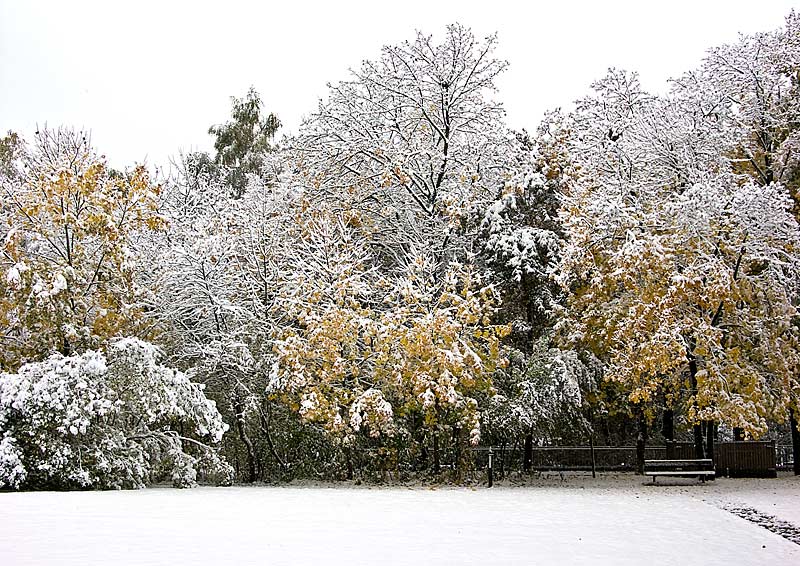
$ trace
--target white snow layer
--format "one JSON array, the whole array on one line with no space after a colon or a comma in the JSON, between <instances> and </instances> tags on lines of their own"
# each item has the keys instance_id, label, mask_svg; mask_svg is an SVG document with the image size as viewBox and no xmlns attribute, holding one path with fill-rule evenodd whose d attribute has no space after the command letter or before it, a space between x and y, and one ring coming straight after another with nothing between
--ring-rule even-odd
<instances>
[{"instance_id":1,"label":"white snow layer","mask_svg":"<svg viewBox=\"0 0 800 566\"><path fill-rule=\"evenodd\" d=\"M29 565L241 565L427 565L508 564L599 565L725 565L800 564L800 546L719 508L719 504L733 496L754 503L776 501L796 510L800 485L795 479L763 480L769 483L723 480L709 486L696 485L643 487L640 480L625 480L618 486L601 481L527 488L384 488L266 487L200 488L192 490L156 489L116 492L0 493L0 565Z\"/></svg>"}]
</instances>

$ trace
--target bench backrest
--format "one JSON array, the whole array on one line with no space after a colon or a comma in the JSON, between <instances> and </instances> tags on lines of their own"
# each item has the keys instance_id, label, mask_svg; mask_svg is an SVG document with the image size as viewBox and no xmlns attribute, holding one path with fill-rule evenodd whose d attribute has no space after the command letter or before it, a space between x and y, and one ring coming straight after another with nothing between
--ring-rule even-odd
<instances>
[{"instance_id":1,"label":"bench backrest","mask_svg":"<svg viewBox=\"0 0 800 566\"><path fill-rule=\"evenodd\" d=\"M648 469L674 470L681 469L714 470L714 465L713 460L709 459L688 459L684 460L645 460L645 468Z\"/></svg>"}]
</instances>

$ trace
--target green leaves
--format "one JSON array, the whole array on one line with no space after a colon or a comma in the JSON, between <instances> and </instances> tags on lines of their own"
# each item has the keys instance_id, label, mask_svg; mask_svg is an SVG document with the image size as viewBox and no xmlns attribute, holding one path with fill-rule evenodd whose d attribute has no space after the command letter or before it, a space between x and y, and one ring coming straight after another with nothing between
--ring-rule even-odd
<instances>
[{"instance_id":1,"label":"green leaves","mask_svg":"<svg viewBox=\"0 0 800 566\"><path fill-rule=\"evenodd\" d=\"M228 182L232 188L234 197L239 198L245 190L248 174L258 173L265 154L273 150L271 142L281 124L277 116L271 113L267 116L262 116L262 102L259 94L251 87L242 99L232 97L232 120L227 123L210 127L208 133L216 137L214 147L216 151L215 162L226 170Z\"/></svg>"}]
</instances>

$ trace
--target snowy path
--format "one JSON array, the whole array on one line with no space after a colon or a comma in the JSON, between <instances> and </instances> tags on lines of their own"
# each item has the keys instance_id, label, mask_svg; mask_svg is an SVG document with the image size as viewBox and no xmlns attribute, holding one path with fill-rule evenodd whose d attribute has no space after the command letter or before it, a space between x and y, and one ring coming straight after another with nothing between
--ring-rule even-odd
<instances>
[{"instance_id":1,"label":"snowy path","mask_svg":"<svg viewBox=\"0 0 800 566\"><path fill-rule=\"evenodd\" d=\"M727 499L725 487L646 488L629 482L627 486L548 487L477 489L363 489L239 487L186 490L160 489L126 492L42 493L0 493L0 562L3 566L52 564L120 566L127 565L316 565L403 564L426 565L507 564L724 565L800 564L800 546L719 508L717 500ZM795 483L784 483L770 496L780 500L778 490L795 497Z\"/></svg>"}]
</instances>

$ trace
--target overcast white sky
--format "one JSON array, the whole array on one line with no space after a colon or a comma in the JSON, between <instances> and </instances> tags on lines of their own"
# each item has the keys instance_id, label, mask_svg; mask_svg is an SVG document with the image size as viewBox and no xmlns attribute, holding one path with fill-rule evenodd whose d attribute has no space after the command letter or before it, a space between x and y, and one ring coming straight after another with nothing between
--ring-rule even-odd
<instances>
[{"instance_id":1,"label":"overcast white sky","mask_svg":"<svg viewBox=\"0 0 800 566\"><path fill-rule=\"evenodd\" d=\"M359 2L342 0L320 2L168 1L82 1L0 0L0 133L13 129L29 137L37 123L91 129L94 144L117 168L145 160L151 165L161 165L180 150L212 148L207 126L227 119L231 95L242 96L251 84L261 93L268 110L278 113L287 131L293 131L326 93L326 83L346 78L348 68L367 58L377 58L381 46L413 38L415 28L441 37L446 24L458 21L471 27L479 38L496 31L501 42L497 54L512 64L498 84L511 127L534 129L546 109L569 105L611 66L640 71L643 84L651 90L663 90L666 79L698 65L706 47L737 40L737 32L767 31L781 26L790 9L800 7L800 0L692 1L677 0L614 2L565 0L540 2L403 0Z\"/></svg>"}]
</instances>

